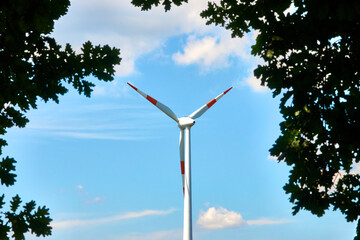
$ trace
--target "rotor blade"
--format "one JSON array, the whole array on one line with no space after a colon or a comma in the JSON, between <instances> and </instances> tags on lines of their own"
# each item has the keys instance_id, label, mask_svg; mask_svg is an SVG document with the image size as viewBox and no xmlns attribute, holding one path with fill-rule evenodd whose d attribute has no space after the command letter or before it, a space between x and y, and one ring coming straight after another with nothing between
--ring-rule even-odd
<instances>
[{"instance_id":1,"label":"rotor blade","mask_svg":"<svg viewBox=\"0 0 360 240\"><path fill-rule=\"evenodd\" d=\"M153 98L141 91L140 90L129 83L126 83L130 86L136 91L140 94L150 102L158 108L167 115L177 122L179 121L176 115L170 108Z\"/></svg>"},{"instance_id":2,"label":"rotor blade","mask_svg":"<svg viewBox=\"0 0 360 240\"><path fill-rule=\"evenodd\" d=\"M180 158L180 164L181 168L182 182L183 190L183 194L185 194L184 183L185 166L184 165L184 129L180 129L180 137L179 142Z\"/></svg>"},{"instance_id":3,"label":"rotor blade","mask_svg":"<svg viewBox=\"0 0 360 240\"><path fill-rule=\"evenodd\" d=\"M219 95L215 98L213 99L209 102L194 112L190 115L189 116L190 118L195 119L199 117L204 113L212 106L223 96L233 88L231 87L224 92Z\"/></svg>"}]
</instances>

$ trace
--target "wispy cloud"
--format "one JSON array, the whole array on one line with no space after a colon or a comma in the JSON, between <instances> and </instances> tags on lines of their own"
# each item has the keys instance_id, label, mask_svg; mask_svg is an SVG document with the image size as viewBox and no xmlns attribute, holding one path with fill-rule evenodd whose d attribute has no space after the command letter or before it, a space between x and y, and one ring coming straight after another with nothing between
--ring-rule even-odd
<instances>
[{"instance_id":1,"label":"wispy cloud","mask_svg":"<svg viewBox=\"0 0 360 240\"><path fill-rule=\"evenodd\" d=\"M171 230L159 231L150 233L142 234L138 233L134 233L128 234L119 238L115 238L112 240L178 240L182 239L182 230L180 229L176 230Z\"/></svg>"},{"instance_id":2,"label":"wispy cloud","mask_svg":"<svg viewBox=\"0 0 360 240\"><path fill-rule=\"evenodd\" d=\"M287 223L290 221L286 219L275 220L264 218L259 219L255 220L244 220L241 214L234 211L230 211L222 207L216 208L212 207L205 211L201 211L197 223L198 226L205 229L220 229L227 228L242 227L250 225L259 225L280 224Z\"/></svg>"},{"instance_id":3,"label":"wispy cloud","mask_svg":"<svg viewBox=\"0 0 360 240\"><path fill-rule=\"evenodd\" d=\"M80 185L75 186L77 190L78 194L82 199L83 197L82 203L87 205L90 204L100 203L104 201L104 199L103 197L95 196L91 196L85 189L83 185L79 184Z\"/></svg>"},{"instance_id":4,"label":"wispy cloud","mask_svg":"<svg viewBox=\"0 0 360 240\"><path fill-rule=\"evenodd\" d=\"M96 130L90 126L83 126L78 129L74 126L61 126L53 127L49 126L49 127L44 126L42 127L29 127L26 129L34 130L37 134L50 135L64 137L68 138L85 139L109 140L124 141L132 141L141 140L154 139L159 137L153 134L146 134L147 131L151 131L148 129L141 129L143 128L136 129L136 127L130 127L126 129L112 128L114 129L98 129ZM156 128L156 124L154 124L154 129Z\"/></svg>"},{"instance_id":5,"label":"wispy cloud","mask_svg":"<svg viewBox=\"0 0 360 240\"><path fill-rule=\"evenodd\" d=\"M78 107L72 106L60 112L50 108L45 108L32 114L30 123L25 128L35 134L50 136L57 136L69 138L86 139L111 140L123 141L134 140L140 140L153 139L160 136L155 134L156 128L163 127L163 123L162 113L151 108L147 108L142 106L133 106L127 105L119 106L103 105L99 104L94 106L90 105Z\"/></svg>"},{"instance_id":6,"label":"wispy cloud","mask_svg":"<svg viewBox=\"0 0 360 240\"><path fill-rule=\"evenodd\" d=\"M99 96L106 97L111 96L117 98L128 98L130 95L130 90L128 86L125 81L121 81L117 78L115 78L114 81L110 82L97 82L96 86L93 89L92 95L95 96ZM120 68L120 66L123 68L129 69L133 69L133 66L129 67L127 66L123 66L127 64L123 62L119 65L115 66L115 69Z\"/></svg>"},{"instance_id":7,"label":"wispy cloud","mask_svg":"<svg viewBox=\"0 0 360 240\"><path fill-rule=\"evenodd\" d=\"M102 201L103 199L102 198L97 196L98 197L90 198L92 199L87 199L82 202L85 204L89 204L98 203Z\"/></svg>"},{"instance_id":8,"label":"wispy cloud","mask_svg":"<svg viewBox=\"0 0 360 240\"><path fill-rule=\"evenodd\" d=\"M129 135L125 135L122 133L118 134L120 135L115 135L114 133L104 134L106 133L92 132L94 133L88 132L66 131L66 132L58 131L57 132L53 132L53 134L61 136L64 136L72 138L89 139L108 140L125 140L123 141L136 140L145 139L145 137L141 136L134 136L133 134Z\"/></svg>"},{"instance_id":9,"label":"wispy cloud","mask_svg":"<svg viewBox=\"0 0 360 240\"><path fill-rule=\"evenodd\" d=\"M250 220L246 221L247 225L265 225L282 224L291 222L290 220L286 219L278 219L278 220L262 218L263 219L254 220Z\"/></svg>"},{"instance_id":10,"label":"wispy cloud","mask_svg":"<svg viewBox=\"0 0 360 240\"><path fill-rule=\"evenodd\" d=\"M108 217L92 219L80 219L61 221L54 222L50 225L55 228L69 228L83 226L97 225L114 222L121 221L129 219L139 218L147 216L162 215L166 215L170 214L176 210L174 209L170 209L168 210L147 210L139 212L131 212L127 213Z\"/></svg>"}]
</instances>

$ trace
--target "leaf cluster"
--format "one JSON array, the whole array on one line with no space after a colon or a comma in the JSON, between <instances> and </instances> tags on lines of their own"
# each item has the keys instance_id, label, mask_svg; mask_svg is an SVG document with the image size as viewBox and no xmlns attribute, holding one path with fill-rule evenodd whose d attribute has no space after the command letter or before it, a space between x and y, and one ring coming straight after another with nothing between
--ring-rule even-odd
<instances>
[{"instance_id":1,"label":"leaf cluster","mask_svg":"<svg viewBox=\"0 0 360 240\"><path fill-rule=\"evenodd\" d=\"M5 210L5 196L4 194L0 196L0 217L0 240L8 240L10 239L9 235L16 240L25 240L24 233L30 232L38 236L46 236L51 235L51 228L50 224L52 220L49 215L49 210L45 206L36 208L36 204L34 200L27 203L21 208L22 199L17 195L11 199L8 210ZM14 184L16 175L14 174L16 161L12 158L6 157L0 163L0 179L1 185L9 186Z\"/></svg>"},{"instance_id":2,"label":"leaf cluster","mask_svg":"<svg viewBox=\"0 0 360 240\"><path fill-rule=\"evenodd\" d=\"M163 1L157 0L132 0L131 2L134 6L139 7L140 7L142 11L147 11L151 9L154 5L156 7L160 5L160 4L164 6L165 11L169 11L173 3L175 6L179 6L183 4L181 3L186 3L189 1L187 0L161 0Z\"/></svg>"},{"instance_id":3,"label":"leaf cluster","mask_svg":"<svg viewBox=\"0 0 360 240\"><path fill-rule=\"evenodd\" d=\"M0 96L1 116L0 125L1 129L8 128L13 126L24 127L27 121L22 113L32 108L36 108L36 102L39 98L45 101L52 100L58 103L59 97L67 92L66 84L70 84L80 93L89 97L94 84L85 80L85 77L92 75L101 80L112 81L114 72L114 66L120 63L119 50L108 46L93 46L90 42L86 42L81 49L81 53L77 54L68 43L64 49L52 38L48 35L53 29L55 20L65 14L70 4L69 0L37 0L31 2L24 0L5 0L0 2Z\"/></svg>"},{"instance_id":4,"label":"leaf cluster","mask_svg":"<svg viewBox=\"0 0 360 240\"><path fill-rule=\"evenodd\" d=\"M10 236L16 240L21 240L25 239L24 234L30 231L33 234L37 236L44 236L51 235L51 228L50 223L52 220L49 216L49 210L45 206L36 208L36 203L33 201L26 203L21 210L20 205L22 201L17 194L10 202L10 207L9 211L3 212L0 216L0 239L9 240L9 231L13 234ZM4 194L0 198L0 208L3 208L4 203Z\"/></svg>"}]
</instances>

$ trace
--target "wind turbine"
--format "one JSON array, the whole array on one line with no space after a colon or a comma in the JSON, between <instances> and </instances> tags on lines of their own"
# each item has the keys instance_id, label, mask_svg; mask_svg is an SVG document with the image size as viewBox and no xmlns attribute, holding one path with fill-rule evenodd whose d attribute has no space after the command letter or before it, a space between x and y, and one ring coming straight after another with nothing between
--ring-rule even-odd
<instances>
[{"instance_id":1,"label":"wind turbine","mask_svg":"<svg viewBox=\"0 0 360 240\"><path fill-rule=\"evenodd\" d=\"M191 191L191 163L190 140L190 129L195 123L194 119L198 118L208 110L212 106L223 96L232 89L232 87L228 89L194 112L186 117L178 118L174 112L170 108L156 100L140 90L129 83L126 83L154 105L171 118L175 121L180 129L180 137L179 142L180 158L182 179L184 199L184 215L183 236L183 240L192 240L192 214ZM185 145L184 142L184 132L185 134Z\"/></svg>"}]
</instances>

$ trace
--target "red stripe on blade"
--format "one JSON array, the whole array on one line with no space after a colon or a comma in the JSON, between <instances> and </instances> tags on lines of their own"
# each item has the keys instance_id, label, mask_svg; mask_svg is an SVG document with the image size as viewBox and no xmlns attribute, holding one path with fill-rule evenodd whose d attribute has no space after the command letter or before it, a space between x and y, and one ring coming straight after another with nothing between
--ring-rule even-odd
<instances>
[{"instance_id":1,"label":"red stripe on blade","mask_svg":"<svg viewBox=\"0 0 360 240\"><path fill-rule=\"evenodd\" d=\"M152 104L156 105L157 104L157 100L156 100L148 95L147 95L146 99L150 101Z\"/></svg>"},{"instance_id":2,"label":"red stripe on blade","mask_svg":"<svg viewBox=\"0 0 360 240\"><path fill-rule=\"evenodd\" d=\"M216 100L217 99L214 99L212 100L206 104L208 107L209 108L213 105L215 104Z\"/></svg>"},{"instance_id":3,"label":"red stripe on blade","mask_svg":"<svg viewBox=\"0 0 360 240\"><path fill-rule=\"evenodd\" d=\"M184 168L184 161L181 161L181 174L184 174L185 173Z\"/></svg>"},{"instance_id":4,"label":"red stripe on blade","mask_svg":"<svg viewBox=\"0 0 360 240\"><path fill-rule=\"evenodd\" d=\"M127 81L127 84L137 91L138 89L129 83Z\"/></svg>"},{"instance_id":5,"label":"red stripe on blade","mask_svg":"<svg viewBox=\"0 0 360 240\"><path fill-rule=\"evenodd\" d=\"M232 88L233 87L230 88L223 93L225 94L231 90Z\"/></svg>"}]
</instances>

